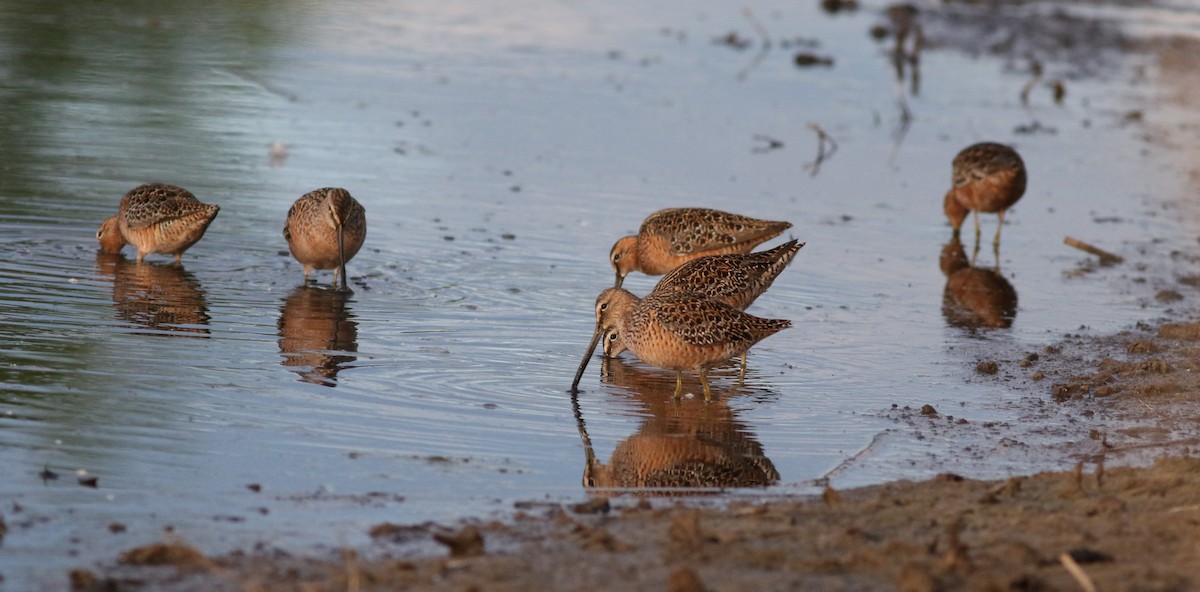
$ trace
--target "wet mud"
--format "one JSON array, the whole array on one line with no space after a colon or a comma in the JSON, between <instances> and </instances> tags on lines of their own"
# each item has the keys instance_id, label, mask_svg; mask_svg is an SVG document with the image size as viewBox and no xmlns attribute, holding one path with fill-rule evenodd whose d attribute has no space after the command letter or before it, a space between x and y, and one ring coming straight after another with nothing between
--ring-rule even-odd
<instances>
[{"instance_id":1,"label":"wet mud","mask_svg":"<svg viewBox=\"0 0 1200 592\"><path fill-rule=\"evenodd\" d=\"M1194 541L1200 514L1194 493L1200 486L1200 459L1164 457L1148 468L1115 468L1081 463L1075 471L1037 474L995 481L975 481L949 472L924 482L897 482L846 491L827 490L817 499L737 503L721 510L627 498L617 503L535 506L517 513L512 523L477 522L452 529L430 525L401 528L380 524L368 559L347 548L327 556L292 557L267 550L249 550L211 558L181 542L155 544L123 552L117 566L100 575L84 568L71 573L74 590L505 590L560 589L707 591L714 590L1032 590L1187 590L1200 583L1200 567L1194 560ZM447 549L441 556L413 558L404 554L404 540L434 538Z\"/></svg>"}]
</instances>

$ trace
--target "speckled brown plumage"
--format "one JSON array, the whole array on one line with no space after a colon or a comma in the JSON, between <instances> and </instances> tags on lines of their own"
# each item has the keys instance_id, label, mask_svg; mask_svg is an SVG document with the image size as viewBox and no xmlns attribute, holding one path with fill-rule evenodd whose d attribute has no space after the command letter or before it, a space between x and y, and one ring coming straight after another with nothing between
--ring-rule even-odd
<instances>
[{"instance_id":1,"label":"speckled brown plumage","mask_svg":"<svg viewBox=\"0 0 1200 592\"><path fill-rule=\"evenodd\" d=\"M610 261L616 273L615 287L620 287L626 275L633 271L639 271L648 275L662 275L695 258L711 255L747 253L759 244L780 234L792 225L787 222L761 220L717 210L701 208L677 208L661 210L652 214L644 220L637 235L626 236L617 241L610 252Z\"/></svg>"},{"instance_id":2,"label":"speckled brown plumage","mask_svg":"<svg viewBox=\"0 0 1200 592\"><path fill-rule=\"evenodd\" d=\"M145 256L151 253L161 253L173 255L178 263L183 253L201 239L220 209L218 205L201 203L192 193L178 186L159 183L149 183L134 188L122 197L118 215L105 220L96 234L102 252L116 253L126 244L133 244L137 250L137 261L141 262Z\"/></svg>"},{"instance_id":3,"label":"speckled brown plumage","mask_svg":"<svg viewBox=\"0 0 1200 592\"><path fill-rule=\"evenodd\" d=\"M769 288L777 277L791 262L804 244L793 240L771 249L754 253L708 256L695 259L680 266L663 277L652 292L674 292L693 293L722 302L738 310L744 310ZM603 350L606 357L617 356L626 349L617 332L611 331L604 340Z\"/></svg>"},{"instance_id":4,"label":"speckled brown plumage","mask_svg":"<svg viewBox=\"0 0 1200 592\"><path fill-rule=\"evenodd\" d=\"M967 147L954 158L952 170L952 187L944 197L944 210L954 229L955 234L959 233L961 225L970 211L975 211L976 238L977 242L980 234L979 212L998 213L999 223L993 244L998 245L1006 211L1023 196L1027 183L1026 168L1019 154L1010 147L998 143L984 142Z\"/></svg>"},{"instance_id":5,"label":"speckled brown plumage","mask_svg":"<svg viewBox=\"0 0 1200 592\"><path fill-rule=\"evenodd\" d=\"M364 242L367 228L364 208L345 189L328 187L310 191L295 201L289 210L283 232L291 253L303 265L306 280L313 269L335 269L334 283L340 278L342 288L346 287L345 263L354 257Z\"/></svg>"},{"instance_id":6,"label":"speckled brown plumage","mask_svg":"<svg viewBox=\"0 0 1200 592\"><path fill-rule=\"evenodd\" d=\"M682 371L687 370L697 371L704 389L706 401L712 397L707 380L707 369L714 365L744 353L757 342L791 325L789 320L766 319L747 314L721 302L693 294L672 292L652 293L641 300L622 288L611 288L601 292L596 301L596 327L587 352L577 372L573 389L577 384L601 336L612 330L619 333L624 344L646 364L677 372L676 396L682 395Z\"/></svg>"}]
</instances>

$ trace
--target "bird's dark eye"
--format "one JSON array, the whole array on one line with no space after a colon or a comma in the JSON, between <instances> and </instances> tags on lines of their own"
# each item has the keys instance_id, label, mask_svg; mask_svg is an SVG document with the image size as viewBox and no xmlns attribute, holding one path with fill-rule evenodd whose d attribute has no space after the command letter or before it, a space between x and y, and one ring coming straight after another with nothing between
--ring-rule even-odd
<instances>
[{"instance_id":1,"label":"bird's dark eye","mask_svg":"<svg viewBox=\"0 0 1200 592\"><path fill-rule=\"evenodd\" d=\"M599 306L599 310L603 311L607 309L608 307L608 303L601 303Z\"/></svg>"},{"instance_id":2,"label":"bird's dark eye","mask_svg":"<svg viewBox=\"0 0 1200 592\"><path fill-rule=\"evenodd\" d=\"M616 333L610 333L609 338L610 341L614 341L618 338L618 334Z\"/></svg>"},{"instance_id":3,"label":"bird's dark eye","mask_svg":"<svg viewBox=\"0 0 1200 592\"><path fill-rule=\"evenodd\" d=\"M612 262L614 263L618 262L621 258L621 253L616 253L612 255Z\"/></svg>"}]
</instances>

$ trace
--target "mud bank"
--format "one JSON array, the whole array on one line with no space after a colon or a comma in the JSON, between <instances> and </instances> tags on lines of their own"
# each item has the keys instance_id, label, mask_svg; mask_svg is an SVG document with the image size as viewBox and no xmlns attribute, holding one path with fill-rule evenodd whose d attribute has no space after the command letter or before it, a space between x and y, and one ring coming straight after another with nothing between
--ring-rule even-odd
<instances>
[{"instance_id":1,"label":"mud bank","mask_svg":"<svg viewBox=\"0 0 1200 592\"><path fill-rule=\"evenodd\" d=\"M611 507L605 499L574 507L553 506L524 511L511 524L473 523L454 530L428 525L404 528L384 524L374 528L378 557L360 561L352 550L326 557L291 557L259 549L209 558L181 543L155 545L123 552L120 564L100 575L83 569L71 573L75 590L518 590L541 589L657 590L944 590L1088 590L1086 580L1102 590L1186 590L1200 582L1200 566L1194 561L1200 514L1194 492L1200 488L1200 458L1162 458L1151 467L1106 469L1102 464L999 481L976 481L948 473L924 482L899 482L839 492L831 489L818 499L735 504L723 510L623 500ZM450 549L446 557L406 558L394 540L435 537Z\"/></svg>"}]
</instances>

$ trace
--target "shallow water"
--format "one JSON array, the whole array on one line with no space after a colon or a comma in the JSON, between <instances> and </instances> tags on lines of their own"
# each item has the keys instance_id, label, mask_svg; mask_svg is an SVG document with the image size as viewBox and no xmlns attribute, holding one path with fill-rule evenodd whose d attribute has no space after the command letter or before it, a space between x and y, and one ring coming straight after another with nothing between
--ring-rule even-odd
<instances>
[{"instance_id":1,"label":"shallow water","mask_svg":"<svg viewBox=\"0 0 1200 592\"><path fill-rule=\"evenodd\" d=\"M1123 118L1131 108L1170 94L1150 67L1145 88L1127 90L1142 57L1123 58L1110 74L1072 80L1062 107L1040 88L1026 107L1017 98L1027 76L1000 59L935 49L924 54L918 92L898 87L886 50L866 36L879 6L829 17L811 3L768 3L746 14L723 3L585 6L531 0L499 9L467 3L222 3L197 11L124 2L56 9L42 3L0 3L0 77L6 142L0 143L0 374L0 513L9 527L0 556L0 589L65 586L65 572L172 533L210 552L262 543L289 549L365 542L368 525L502 514L518 499L583 500L586 442L595 454L588 476L620 464L629 450L697 446L734 464L750 458L769 494L814 491L827 476L839 487L948 471L944 441L913 440L891 407L931 405L975 421L1017 421L1016 393L974 374L975 363L998 352L1035 351L1070 331L1113 331L1168 307L1130 276L1173 274L1170 251L1193 249L1196 220L1186 203L1186 153ZM605 259L612 242L656 209L681 205L712 207L794 223L791 234L808 245L751 312L796 323L754 349L744 387L735 387L735 365L714 371L718 404L665 404L674 377L627 359L589 366L576 407L566 391L592 329L592 300L613 278ZM951 232L939 210L954 152L982 138L1015 144L1029 165L1030 190L1005 224L999 274L1018 294L1017 314L1007 330L963 329L945 316L939 256ZM94 231L126 190L150 179L178 183L223 209L203 240L185 254L181 270L159 255L145 263L95 254ZM353 294L329 292L330 272L307 288L281 237L283 214L299 194L328 184L347 187L368 209L368 243L349 266ZM959 469L983 477L1067 466L1072 458L996 455ZM1060 244L1067 234L1152 263L1073 274L1088 258ZM799 69L782 41L813 38L835 66ZM713 42L731 31L757 41L753 19L774 41L763 57ZM813 171L817 140L811 122L837 140L836 153ZM625 286L643 294L656 279L631 275ZM97 488L80 486L76 470L98 478ZM914 116L906 129L898 97ZM995 264L985 244L978 263ZM1163 98L1157 117L1175 114ZM985 217L985 243L996 226Z\"/></svg>"}]
</instances>

